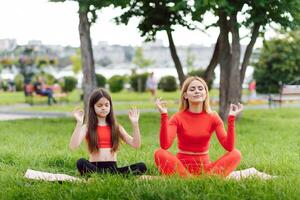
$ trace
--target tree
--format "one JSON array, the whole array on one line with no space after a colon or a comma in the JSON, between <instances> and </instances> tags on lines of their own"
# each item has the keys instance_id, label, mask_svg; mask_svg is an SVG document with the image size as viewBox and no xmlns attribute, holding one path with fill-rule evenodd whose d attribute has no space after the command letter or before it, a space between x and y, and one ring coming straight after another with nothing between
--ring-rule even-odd
<instances>
[{"instance_id":1,"label":"tree","mask_svg":"<svg viewBox=\"0 0 300 200\"><path fill-rule=\"evenodd\" d=\"M80 71L82 70L82 62L80 54L81 54L79 49L77 50L75 55L70 56L70 60L72 64L72 69L75 74L76 74Z\"/></svg>"},{"instance_id":2,"label":"tree","mask_svg":"<svg viewBox=\"0 0 300 200\"><path fill-rule=\"evenodd\" d=\"M132 17L137 17L141 18L139 23L138 28L141 32L141 36L146 38L145 41L151 41L155 40L156 33L160 31L166 31L169 43L170 52L175 65L181 85L185 79L185 77L179 57L178 58L176 47L173 38L172 34L175 25L180 25L192 29L193 27L185 20L186 16L191 12L190 7L186 0L159 0L161 1L153 0L132 0L127 5L127 7L123 14L118 18L117 17L117 22L127 24Z\"/></svg>"},{"instance_id":3,"label":"tree","mask_svg":"<svg viewBox=\"0 0 300 200\"><path fill-rule=\"evenodd\" d=\"M79 17L79 29L80 43L81 55L83 75L83 90L84 96L83 94L84 105L85 111L87 111L88 99L91 93L96 87L96 81L94 61L91 38L90 33L90 28L92 24L96 22L97 16L96 11L108 6L112 5L117 6L121 6L126 4L127 0L118 1L116 0L103 0L99 1L95 0L69 0L74 1L78 3L79 7L78 13ZM49 0L55 2L64 2L68 0Z\"/></svg>"},{"instance_id":4,"label":"tree","mask_svg":"<svg viewBox=\"0 0 300 200\"><path fill-rule=\"evenodd\" d=\"M278 93L281 83L288 84L293 82L298 85L300 82L300 31L294 31L287 34L286 33L284 38L275 38L269 41L265 41L262 49L260 55L259 60L255 64L255 68L254 77L257 83L257 91L265 93Z\"/></svg>"},{"instance_id":5,"label":"tree","mask_svg":"<svg viewBox=\"0 0 300 200\"><path fill-rule=\"evenodd\" d=\"M186 64L188 69L188 73L192 71L192 69L193 71L195 67L194 64L196 58L194 54L191 52L191 48L190 47L187 49Z\"/></svg>"},{"instance_id":6,"label":"tree","mask_svg":"<svg viewBox=\"0 0 300 200\"><path fill-rule=\"evenodd\" d=\"M134 57L133 58L133 63L137 65L140 68L144 68L148 66L153 64L154 62L153 60L145 58L142 47L137 47L135 53Z\"/></svg>"},{"instance_id":7,"label":"tree","mask_svg":"<svg viewBox=\"0 0 300 200\"><path fill-rule=\"evenodd\" d=\"M135 53L134 57L133 58L133 63L137 66L142 69L154 63L154 61L150 59L145 58L144 56L142 47L137 47ZM138 88L138 92L142 92L142 77L138 76L137 83ZM133 74L135 73L134 71Z\"/></svg>"},{"instance_id":8,"label":"tree","mask_svg":"<svg viewBox=\"0 0 300 200\"><path fill-rule=\"evenodd\" d=\"M267 25L274 23L279 25L285 28L294 26L294 22L299 22L299 14L300 2L296 0L293 1L289 0L280 1L270 0L250 0L245 1L225 0L205 1L207 0L196 0L194 6L193 19L203 22L203 15L208 12L211 12L219 18L217 22L206 27L216 26L219 27L219 36L216 42L215 49L209 65L207 68L206 76L209 77L218 63L220 64L220 99L219 97L220 114L223 119L227 118L230 103L238 103L241 99L242 85L247 67L252 53L255 42L259 35L264 33ZM245 53L242 57L240 47L241 36L240 38L239 30L242 26L251 30L249 35L251 39L247 46ZM238 15L244 16L242 21L238 20ZM242 64L240 64L241 56L242 58Z\"/></svg>"}]
</instances>

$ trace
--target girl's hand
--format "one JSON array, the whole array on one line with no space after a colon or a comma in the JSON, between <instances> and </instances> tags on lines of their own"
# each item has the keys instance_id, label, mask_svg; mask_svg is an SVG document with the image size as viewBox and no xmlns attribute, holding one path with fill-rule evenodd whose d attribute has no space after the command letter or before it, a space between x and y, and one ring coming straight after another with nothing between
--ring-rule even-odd
<instances>
[{"instance_id":1,"label":"girl's hand","mask_svg":"<svg viewBox=\"0 0 300 200\"><path fill-rule=\"evenodd\" d=\"M84 116L84 111L80 108L75 108L73 112L73 116L74 116L77 122L83 124Z\"/></svg>"},{"instance_id":2,"label":"girl's hand","mask_svg":"<svg viewBox=\"0 0 300 200\"><path fill-rule=\"evenodd\" d=\"M230 106L229 115L236 116L240 113L241 113L241 112L243 109L243 105L240 103L237 104L239 105L231 104Z\"/></svg>"},{"instance_id":3,"label":"girl's hand","mask_svg":"<svg viewBox=\"0 0 300 200\"><path fill-rule=\"evenodd\" d=\"M139 115L140 111L135 107L133 109L132 107L128 114L130 120L132 124L137 123L138 123L139 119Z\"/></svg>"},{"instance_id":4,"label":"girl's hand","mask_svg":"<svg viewBox=\"0 0 300 200\"><path fill-rule=\"evenodd\" d=\"M168 103L166 101L162 101L161 98L157 98L156 102L156 106L158 110L161 114L163 113L167 113L168 112L167 109L166 104Z\"/></svg>"}]
</instances>

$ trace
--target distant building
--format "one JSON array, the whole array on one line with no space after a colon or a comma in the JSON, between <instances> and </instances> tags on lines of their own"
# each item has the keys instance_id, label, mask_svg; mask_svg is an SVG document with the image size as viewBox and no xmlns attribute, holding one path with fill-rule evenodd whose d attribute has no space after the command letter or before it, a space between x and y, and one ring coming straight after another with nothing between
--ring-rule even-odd
<instances>
[{"instance_id":1,"label":"distant building","mask_svg":"<svg viewBox=\"0 0 300 200\"><path fill-rule=\"evenodd\" d=\"M8 51L8 52L12 51L16 48L17 44L16 39L0 39L0 51Z\"/></svg>"}]
</instances>

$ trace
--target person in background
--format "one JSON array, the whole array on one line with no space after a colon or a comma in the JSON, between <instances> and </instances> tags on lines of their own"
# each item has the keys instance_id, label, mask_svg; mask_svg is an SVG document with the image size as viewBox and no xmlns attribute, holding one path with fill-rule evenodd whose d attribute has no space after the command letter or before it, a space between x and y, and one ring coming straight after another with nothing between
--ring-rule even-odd
<instances>
[{"instance_id":1,"label":"person in background","mask_svg":"<svg viewBox=\"0 0 300 200\"><path fill-rule=\"evenodd\" d=\"M151 95L151 100L154 100L156 97L157 85L158 85L157 81L154 76L154 74L152 71L148 76L146 83L146 89L150 91Z\"/></svg>"},{"instance_id":2,"label":"person in background","mask_svg":"<svg viewBox=\"0 0 300 200\"><path fill-rule=\"evenodd\" d=\"M42 76L38 76L36 82L34 84L34 89L35 93L43 96L48 96L48 105L51 105L52 101L54 103L58 103L57 102L53 96L53 92L51 88L47 86L45 82L43 77Z\"/></svg>"}]
</instances>

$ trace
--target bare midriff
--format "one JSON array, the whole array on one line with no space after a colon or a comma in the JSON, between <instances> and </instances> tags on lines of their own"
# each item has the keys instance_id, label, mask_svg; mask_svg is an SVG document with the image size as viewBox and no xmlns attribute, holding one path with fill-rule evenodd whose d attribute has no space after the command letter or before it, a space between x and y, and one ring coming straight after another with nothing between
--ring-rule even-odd
<instances>
[{"instance_id":1,"label":"bare midriff","mask_svg":"<svg viewBox=\"0 0 300 200\"><path fill-rule=\"evenodd\" d=\"M111 152L111 148L101 148L97 151L99 152L90 153L89 156L89 161L92 162L102 162L113 161L117 161L117 153L115 152Z\"/></svg>"}]
</instances>

